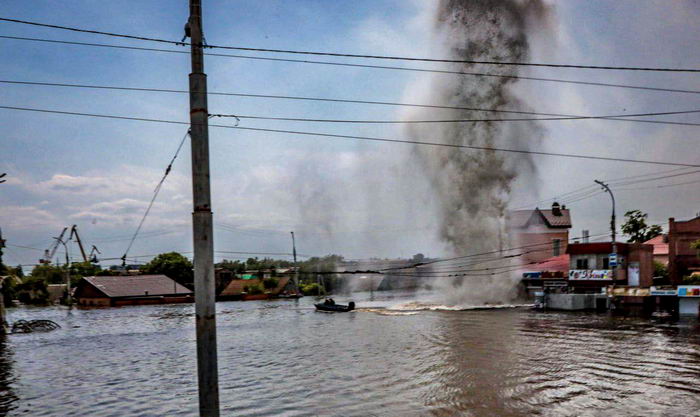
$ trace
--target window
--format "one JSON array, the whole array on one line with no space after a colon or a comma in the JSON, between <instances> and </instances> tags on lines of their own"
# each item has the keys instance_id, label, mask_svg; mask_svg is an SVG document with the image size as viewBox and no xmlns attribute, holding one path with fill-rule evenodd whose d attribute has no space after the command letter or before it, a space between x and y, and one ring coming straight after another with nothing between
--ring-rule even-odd
<instances>
[{"instance_id":1,"label":"window","mask_svg":"<svg viewBox=\"0 0 700 417\"><path fill-rule=\"evenodd\" d=\"M552 256L557 256L561 255L561 239L552 239Z\"/></svg>"},{"instance_id":2,"label":"window","mask_svg":"<svg viewBox=\"0 0 700 417\"><path fill-rule=\"evenodd\" d=\"M609 262L609 257L605 257L604 259L603 257L603 269L608 270L606 269L610 269Z\"/></svg>"},{"instance_id":3,"label":"window","mask_svg":"<svg viewBox=\"0 0 700 417\"><path fill-rule=\"evenodd\" d=\"M577 259L576 262L576 269L588 269L588 259L584 259L586 258L582 259Z\"/></svg>"}]
</instances>

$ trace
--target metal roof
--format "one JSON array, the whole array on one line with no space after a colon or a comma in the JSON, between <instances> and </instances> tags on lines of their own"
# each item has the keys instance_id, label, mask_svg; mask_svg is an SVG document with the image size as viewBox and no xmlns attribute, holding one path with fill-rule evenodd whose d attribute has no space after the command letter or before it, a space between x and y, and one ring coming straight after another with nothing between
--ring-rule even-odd
<instances>
[{"instance_id":1,"label":"metal roof","mask_svg":"<svg viewBox=\"0 0 700 417\"><path fill-rule=\"evenodd\" d=\"M110 298L142 296L185 295L192 294L192 291L181 285L172 279L164 275L139 275L135 276L101 276L83 277L86 281Z\"/></svg>"}]
</instances>

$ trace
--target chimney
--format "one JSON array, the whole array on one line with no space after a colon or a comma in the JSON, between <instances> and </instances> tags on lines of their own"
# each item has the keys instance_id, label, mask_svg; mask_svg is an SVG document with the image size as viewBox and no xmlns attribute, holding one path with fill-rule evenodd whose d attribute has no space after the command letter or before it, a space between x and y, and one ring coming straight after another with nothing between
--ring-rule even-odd
<instances>
[{"instance_id":1,"label":"chimney","mask_svg":"<svg viewBox=\"0 0 700 417\"><path fill-rule=\"evenodd\" d=\"M589 230L582 230L582 237L583 243L589 243Z\"/></svg>"},{"instance_id":2,"label":"chimney","mask_svg":"<svg viewBox=\"0 0 700 417\"><path fill-rule=\"evenodd\" d=\"M555 216L562 216L562 214L559 203L558 202L554 202L552 205L552 214Z\"/></svg>"}]
</instances>

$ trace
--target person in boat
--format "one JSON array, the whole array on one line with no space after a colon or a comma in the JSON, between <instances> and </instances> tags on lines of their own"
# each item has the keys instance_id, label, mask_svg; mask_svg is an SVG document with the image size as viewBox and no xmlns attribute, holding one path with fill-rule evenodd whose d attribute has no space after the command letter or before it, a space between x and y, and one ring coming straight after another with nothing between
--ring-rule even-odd
<instances>
[{"instance_id":1,"label":"person in boat","mask_svg":"<svg viewBox=\"0 0 700 417\"><path fill-rule=\"evenodd\" d=\"M326 300L325 298L324 305L335 305L335 301L331 298L327 298Z\"/></svg>"}]
</instances>

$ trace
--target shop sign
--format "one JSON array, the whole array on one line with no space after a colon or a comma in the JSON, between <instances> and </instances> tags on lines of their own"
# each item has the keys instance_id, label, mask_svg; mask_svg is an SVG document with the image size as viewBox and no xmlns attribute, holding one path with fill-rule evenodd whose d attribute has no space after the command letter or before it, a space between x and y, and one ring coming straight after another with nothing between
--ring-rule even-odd
<instances>
[{"instance_id":1,"label":"shop sign","mask_svg":"<svg viewBox=\"0 0 700 417\"><path fill-rule=\"evenodd\" d=\"M694 285L696 286L687 285L689 286L678 286L678 296L681 297L700 297L700 286Z\"/></svg>"},{"instance_id":2,"label":"shop sign","mask_svg":"<svg viewBox=\"0 0 700 417\"><path fill-rule=\"evenodd\" d=\"M569 270L569 280L612 280L612 270Z\"/></svg>"},{"instance_id":3,"label":"shop sign","mask_svg":"<svg viewBox=\"0 0 700 417\"><path fill-rule=\"evenodd\" d=\"M678 294L677 293L676 289L659 289L653 286L651 287L650 288L650 295L655 296L675 296Z\"/></svg>"}]
</instances>

